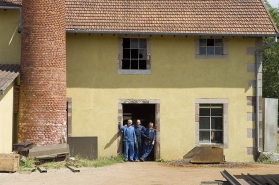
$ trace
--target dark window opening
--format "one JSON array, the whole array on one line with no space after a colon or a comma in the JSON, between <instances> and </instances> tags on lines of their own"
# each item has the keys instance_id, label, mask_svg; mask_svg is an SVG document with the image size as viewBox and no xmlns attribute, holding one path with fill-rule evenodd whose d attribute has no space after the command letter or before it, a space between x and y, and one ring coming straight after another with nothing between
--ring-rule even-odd
<instances>
[{"instance_id":1,"label":"dark window opening","mask_svg":"<svg viewBox=\"0 0 279 185\"><path fill-rule=\"evenodd\" d=\"M144 70L148 68L146 66L147 52L147 46L146 39L132 38L123 38L123 52L122 69L140 70ZM129 65L128 63L129 61Z\"/></svg>"},{"instance_id":2,"label":"dark window opening","mask_svg":"<svg viewBox=\"0 0 279 185\"><path fill-rule=\"evenodd\" d=\"M155 104L123 104L123 125L127 124L128 119L132 119L133 123L133 125L136 124L137 119L140 119L141 121L141 125L145 127L146 128L148 128L149 122L153 122L153 128L157 129L156 128L155 117ZM155 157L154 148L155 150L156 141L151 152L147 158L146 160L149 161L154 161ZM142 138L142 142L144 145L144 138ZM124 144L123 146L123 154L124 152Z\"/></svg>"},{"instance_id":3,"label":"dark window opening","mask_svg":"<svg viewBox=\"0 0 279 185\"><path fill-rule=\"evenodd\" d=\"M199 39L199 54L202 55L222 55L223 53L223 40L221 39Z\"/></svg>"}]
</instances>

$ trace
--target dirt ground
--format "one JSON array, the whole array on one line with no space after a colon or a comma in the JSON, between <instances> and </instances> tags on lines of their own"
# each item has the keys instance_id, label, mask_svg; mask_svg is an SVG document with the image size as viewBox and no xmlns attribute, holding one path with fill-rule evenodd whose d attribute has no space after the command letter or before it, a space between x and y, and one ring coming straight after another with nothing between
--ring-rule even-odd
<instances>
[{"instance_id":1,"label":"dirt ground","mask_svg":"<svg viewBox=\"0 0 279 185\"><path fill-rule=\"evenodd\" d=\"M93 185L104 184L122 185L129 184L148 184L152 185L169 184L176 184L198 185L203 181L226 180L221 176L220 171L224 170L224 167L220 166L221 167L216 166L212 167L209 165L198 165L182 167L176 166L169 166L165 163L147 162L142 163L131 162L121 163L109 166L96 168L92 167L88 168L80 168L80 173L72 173L68 168L64 168L57 170L50 170L46 173L41 174L37 171L30 174L8 173L0 173L0 185L36 185L41 184L48 185L62 185L64 184L71 185L95 184ZM229 167L225 169L233 175L241 175L241 173L248 174L246 173L255 174L279 174L279 165L256 164L254 165L244 165Z\"/></svg>"}]
</instances>

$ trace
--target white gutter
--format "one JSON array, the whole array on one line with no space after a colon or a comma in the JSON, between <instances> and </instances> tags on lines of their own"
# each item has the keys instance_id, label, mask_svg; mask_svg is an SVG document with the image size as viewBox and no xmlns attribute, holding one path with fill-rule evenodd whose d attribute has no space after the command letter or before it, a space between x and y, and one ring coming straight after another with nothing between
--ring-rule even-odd
<instances>
[{"instance_id":1,"label":"white gutter","mask_svg":"<svg viewBox=\"0 0 279 185\"><path fill-rule=\"evenodd\" d=\"M22 7L12 6L0 6L0 9L18 9L20 12L20 21L18 29L18 33L21 33L22 25Z\"/></svg>"},{"instance_id":2,"label":"white gutter","mask_svg":"<svg viewBox=\"0 0 279 185\"><path fill-rule=\"evenodd\" d=\"M275 35L274 39L275 40L270 43L266 45L261 48L256 50L256 121L257 137L257 151L260 152L262 151L260 151L259 140L260 140L259 137L259 133L260 135L259 130L259 73L258 75L259 69L259 52L266 48L267 48L272 45L276 43L277 42L277 38L279 35L277 35L279 34Z\"/></svg>"}]
</instances>

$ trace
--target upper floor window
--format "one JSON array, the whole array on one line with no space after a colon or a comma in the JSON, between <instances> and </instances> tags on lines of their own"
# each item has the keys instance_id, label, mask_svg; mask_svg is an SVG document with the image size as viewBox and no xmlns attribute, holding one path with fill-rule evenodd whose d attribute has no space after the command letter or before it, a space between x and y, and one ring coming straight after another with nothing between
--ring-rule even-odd
<instances>
[{"instance_id":1,"label":"upper floor window","mask_svg":"<svg viewBox=\"0 0 279 185\"><path fill-rule=\"evenodd\" d=\"M202 55L222 55L223 53L223 40L221 39L215 39L209 38L211 39L199 39L199 54Z\"/></svg>"},{"instance_id":2,"label":"upper floor window","mask_svg":"<svg viewBox=\"0 0 279 185\"><path fill-rule=\"evenodd\" d=\"M133 70L146 69L147 51L147 43L145 38L123 38L123 52L122 69L129 69Z\"/></svg>"},{"instance_id":3,"label":"upper floor window","mask_svg":"<svg viewBox=\"0 0 279 185\"><path fill-rule=\"evenodd\" d=\"M132 36L130 37L126 36L124 37L119 37L118 42L118 74L151 74L151 54L150 37L148 36L141 36L135 37L137 36Z\"/></svg>"}]
</instances>

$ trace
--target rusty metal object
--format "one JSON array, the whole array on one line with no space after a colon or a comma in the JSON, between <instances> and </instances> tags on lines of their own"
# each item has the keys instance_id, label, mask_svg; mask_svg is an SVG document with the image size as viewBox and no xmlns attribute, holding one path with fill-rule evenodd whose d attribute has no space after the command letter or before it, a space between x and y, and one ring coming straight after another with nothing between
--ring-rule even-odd
<instances>
[{"instance_id":1,"label":"rusty metal object","mask_svg":"<svg viewBox=\"0 0 279 185\"><path fill-rule=\"evenodd\" d=\"M220 163L224 162L223 151L223 149L222 148L208 147L195 147L185 155L184 154L183 159L190 159L191 163Z\"/></svg>"},{"instance_id":2,"label":"rusty metal object","mask_svg":"<svg viewBox=\"0 0 279 185\"><path fill-rule=\"evenodd\" d=\"M19 152L23 151L27 151L33 148L33 143L31 142L26 142L22 143L19 143L13 144L13 150L16 151L21 151Z\"/></svg>"}]
</instances>

